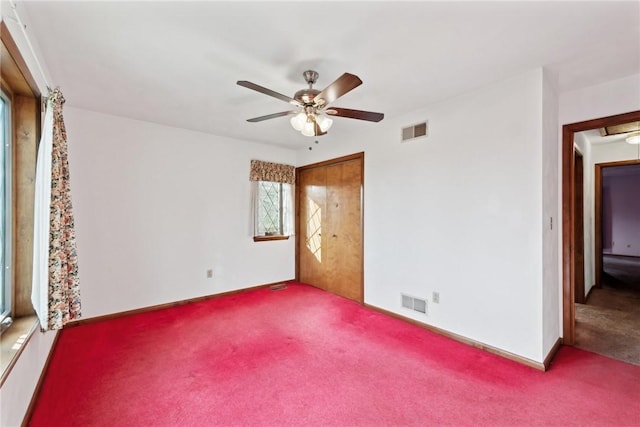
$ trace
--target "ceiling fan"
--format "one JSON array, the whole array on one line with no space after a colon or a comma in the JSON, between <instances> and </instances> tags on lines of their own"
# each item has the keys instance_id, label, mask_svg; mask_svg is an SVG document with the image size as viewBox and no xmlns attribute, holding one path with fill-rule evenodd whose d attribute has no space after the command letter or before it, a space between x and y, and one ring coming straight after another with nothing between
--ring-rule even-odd
<instances>
[{"instance_id":1,"label":"ceiling fan","mask_svg":"<svg viewBox=\"0 0 640 427\"><path fill-rule=\"evenodd\" d=\"M379 122L384 118L384 114L373 112L334 107L328 108L329 104L363 83L356 75L345 73L322 91L313 88L319 75L316 71L308 70L302 74L309 87L296 92L292 98L248 81L236 81L239 85L290 103L298 108L294 110L286 111L248 119L247 122L257 122L285 116L293 115L290 121L293 128L306 136L318 136L325 135L333 122L330 116L349 118L375 122Z\"/></svg>"}]
</instances>

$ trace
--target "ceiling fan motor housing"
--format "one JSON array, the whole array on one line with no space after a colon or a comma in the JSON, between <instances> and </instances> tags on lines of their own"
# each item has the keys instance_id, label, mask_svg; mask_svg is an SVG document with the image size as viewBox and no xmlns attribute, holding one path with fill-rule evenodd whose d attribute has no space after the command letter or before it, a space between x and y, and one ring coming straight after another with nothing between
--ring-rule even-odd
<instances>
[{"instance_id":1,"label":"ceiling fan motor housing","mask_svg":"<svg viewBox=\"0 0 640 427\"><path fill-rule=\"evenodd\" d=\"M318 72L311 70L307 70L303 72L303 77L310 87L307 89L303 89L296 92L294 96L294 99L303 103L307 107L313 104L314 99L316 95L320 93L320 91L312 88L312 85L315 84L319 76Z\"/></svg>"},{"instance_id":2,"label":"ceiling fan motor housing","mask_svg":"<svg viewBox=\"0 0 640 427\"><path fill-rule=\"evenodd\" d=\"M320 93L320 91L315 89L310 88L308 89L303 89L296 92L294 96L294 99L303 103L305 106L312 105L314 99L316 95Z\"/></svg>"}]
</instances>

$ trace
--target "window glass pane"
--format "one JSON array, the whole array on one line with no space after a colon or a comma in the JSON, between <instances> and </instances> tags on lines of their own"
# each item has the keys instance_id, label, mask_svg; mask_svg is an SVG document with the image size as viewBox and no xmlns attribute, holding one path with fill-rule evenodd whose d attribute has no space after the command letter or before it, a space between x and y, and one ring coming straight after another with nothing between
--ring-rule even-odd
<instances>
[{"instance_id":1,"label":"window glass pane","mask_svg":"<svg viewBox=\"0 0 640 427\"><path fill-rule=\"evenodd\" d=\"M10 187L11 170L10 163L10 119L8 99L3 94L0 97L0 123L2 127L0 131L0 221L1 226L0 230L0 266L2 270L0 273L0 283L1 287L0 296L0 321L9 313L10 305L10 295L11 283L9 279L10 245L10 211L8 210L10 206L10 193L8 190Z\"/></svg>"},{"instance_id":2,"label":"window glass pane","mask_svg":"<svg viewBox=\"0 0 640 427\"><path fill-rule=\"evenodd\" d=\"M258 184L258 207L257 205L258 231L258 235L267 235L271 234L278 235L283 234L282 219L282 187L281 183L260 181Z\"/></svg>"}]
</instances>

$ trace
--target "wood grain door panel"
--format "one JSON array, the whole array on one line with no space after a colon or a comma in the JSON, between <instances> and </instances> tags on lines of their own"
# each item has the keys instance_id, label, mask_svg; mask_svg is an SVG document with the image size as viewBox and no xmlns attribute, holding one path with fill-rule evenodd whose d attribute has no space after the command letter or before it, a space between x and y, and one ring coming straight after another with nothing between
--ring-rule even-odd
<instances>
[{"instance_id":1,"label":"wood grain door panel","mask_svg":"<svg viewBox=\"0 0 640 427\"><path fill-rule=\"evenodd\" d=\"M326 171L321 168L307 169L299 174L297 185L299 189L298 203L300 204L298 221L299 225L298 243L299 247L299 281L312 284L327 291L327 276L322 262L326 263L326 233L323 228L326 221Z\"/></svg>"},{"instance_id":2,"label":"wood grain door panel","mask_svg":"<svg viewBox=\"0 0 640 427\"><path fill-rule=\"evenodd\" d=\"M298 172L297 183L298 223L298 249L297 254L298 276L299 280L336 294L363 303L363 247L362 206L363 154L302 168Z\"/></svg>"},{"instance_id":3,"label":"wood grain door panel","mask_svg":"<svg viewBox=\"0 0 640 427\"><path fill-rule=\"evenodd\" d=\"M329 260L329 291L348 298L360 301L362 297L362 237L361 214L361 163L357 159L327 167L327 231L329 232L327 244L327 249Z\"/></svg>"}]
</instances>

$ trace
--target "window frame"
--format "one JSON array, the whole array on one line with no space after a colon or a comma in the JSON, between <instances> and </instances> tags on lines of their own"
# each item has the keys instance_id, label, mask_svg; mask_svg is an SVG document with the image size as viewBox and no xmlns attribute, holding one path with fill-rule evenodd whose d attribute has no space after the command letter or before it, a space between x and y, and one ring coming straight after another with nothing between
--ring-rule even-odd
<instances>
[{"instance_id":1,"label":"window frame","mask_svg":"<svg viewBox=\"0 0 640 427\"><path fill-rule=\"evenodd\" d=\"M12 272L11 301L13 323L0 336L0 350L2 354L0 361L0 387L2 387L34 333L38 330L39 322L33 311L30 299L31 281L24 273L30 269L33 252L28 239L22 238L22 233L29 231L29 215L33 215L32 199L22 187L25 182L29 182L29 174L35 174L35 165L42 122L43 101L41 92L5 22L3 20L0 24L0 40L3 45L0 61L0 87L11 102L11 134L9 140L12 152L11 177L11 223L12 227L11 246L11 268Z\"/></svg>"},{"instance_id":2,"label":"window frame","mask_svg":"<svg viewBox=\"0 0 640 427\"><path fill-rule=\"evenodd\" d=\"M284 185L291 185L285 183L274 181L255 181L256 189L256 202L254 207L255 223L254 235L253 238L254 242L278 240L286 240L291 236L285 233L285 200L284 202L285 194ZM264 234L256 234L260 229L260 223L262 202L264 199L261 195L261 189L265 189L262 183L268 183L278 185L278 224L279 230L274 234L264 231Z\"/></svg>"},{"instance_id":3,"label":"window frame","mask_svg":"<svg viewBox=\"0 0 640 427\"><path fill-rule=\"evenodd\" d=\"M2 175L4 196L1 201L3 213L2 224L5 233L1 240L2 252L0 255L0 268L2 268L2 303L0 306L0 334L5 328L4 326L7 319L10 327L13 311L13 264L12 260L13 244L13 225L12 190L13 166L12 161L13 157L12 142L12 104L10 96L3 90L0 90L0 100L4 104L0 118L2 122L2 148L3 152L2 161Z\"/></svg>"}]
</instances>

